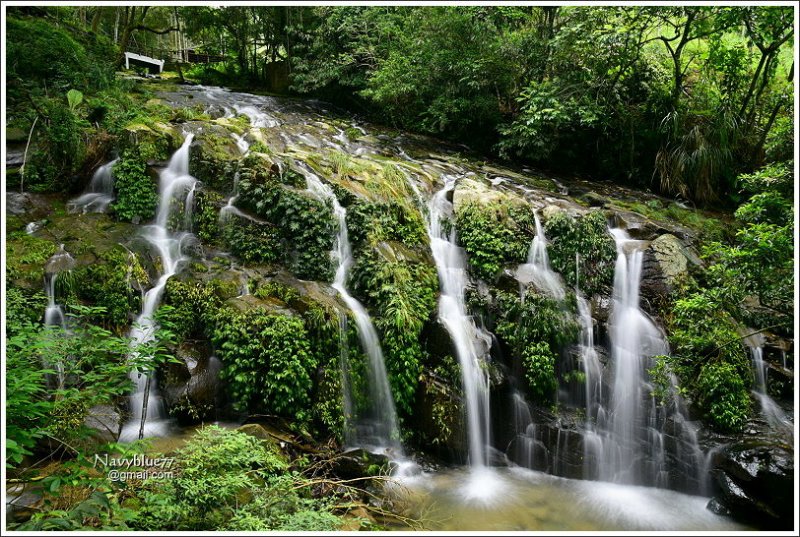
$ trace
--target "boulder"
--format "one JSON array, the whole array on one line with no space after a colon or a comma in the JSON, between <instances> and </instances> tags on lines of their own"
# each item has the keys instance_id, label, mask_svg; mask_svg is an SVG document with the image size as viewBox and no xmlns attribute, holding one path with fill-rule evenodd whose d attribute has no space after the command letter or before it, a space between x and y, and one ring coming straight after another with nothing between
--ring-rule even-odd
<instances>
[{"instance_id":1,"label":"boulder","mask_svg":"<svg viewBox=\"0 0 800 537\"><path fill-rule=\"evenodd\" d=\"M108 405L96 405L90 408L84 421L84 425L89 428L95 430L94 435L99 441L104 443L116 441L119 435L123 421L122 415L115 407Z\"/></svg>"},{"instance_id":2,"label":"boulder","mask_svg":"<svg viewBox=\"0 0 800 537\"><path fill-rule=\"evenodd\" d=\"M677 237L671 234L662 234L652 241L644 254L642 270L642 288L646 293L664 295L671 293L679 282L688 276L690 264L699 264L700 260L694 255L689 250Z\"/></svg>"},{"instance_id":3,"label":"boulder","mask_svg":"<svg viewBox=\"0 0 800 537\"><path fill-rule=\"evenodd\" d=\"M343 452L332 459L332 471L339 479L355 479L382 475L386 474L389 468L389 458L385 455L373 453L364 449L359 448Z\"/></svg>"},{"instance_id":4,"label":"boulder","mask_svg":"<svg viewBox=\"0 0 800 537\"><path fill-rule=\"evenodd\" d=\"M717 491L707 507L717 513L728 513L736 519L765 529L776 530L789 530L793 528L794 506L794 472L793 453L789 446L772 444L761 441L746 441L727 447L711 472Z\"/></svg>"},{"instance_id":5,"label":"boulder","mask_svg":"<svg viewBox=\"0 0 800 537\"><path fill-rule=\"evenodd\" d=\"M218 359L211 354L211 349L207 342L187 341L178 347L176 354L181 363L166 363L164 374L160 375L160 386L165 405L170 415L174 417L182 424L190 424L216 417L219 391L219 372L221 365Z\"/></svg>"}]
</instances>

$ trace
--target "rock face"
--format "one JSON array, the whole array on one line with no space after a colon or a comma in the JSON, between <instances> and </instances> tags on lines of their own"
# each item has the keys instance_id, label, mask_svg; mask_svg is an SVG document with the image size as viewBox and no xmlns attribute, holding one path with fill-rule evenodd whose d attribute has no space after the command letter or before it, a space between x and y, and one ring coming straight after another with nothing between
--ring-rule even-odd
<instances>
[{"instance_id":1,"label":"rock face","mask_svg":"<svg viewBox=\"0 0 800 537\"><path fill-rule=\"evenodd\" d=\"M793 526L794 503L792 493L795 488L793 478L794 474L793 453L789 447L757 442L738 443L726 449L718 463L711 472L718 489L708 506L714 512L731 516L745 523L751 523L765 529L778 530L790 530Z\"/></svg>"},{"instance_id":2,"label":"rock face","mask_svg":"<svg viewBox=\"0 0 800 537\"><path fill-rule=\"evenodd\" d=\"M677 237L671 234L662 234L651 242L645 253L643 261L642 288L643 292L664 295L673 291L677 283L688 275L689 266L693 264L698 265L700 261Z\"/></svg>"},{"instance_id":3,"label":"rock face","mask_svg":"<svg viewBox=\"0 0 800 537\"><path fill-rule=\"evenodd\" d=\"M220 361L212 356L208 344L187 342L179 347L177 357L183 362L179 364L170 363L161 377L161 388L165 404L170 414L183 424L191 424L207 418L215 418L219 407L219 378Z\"/></svg>"}]
</instances>

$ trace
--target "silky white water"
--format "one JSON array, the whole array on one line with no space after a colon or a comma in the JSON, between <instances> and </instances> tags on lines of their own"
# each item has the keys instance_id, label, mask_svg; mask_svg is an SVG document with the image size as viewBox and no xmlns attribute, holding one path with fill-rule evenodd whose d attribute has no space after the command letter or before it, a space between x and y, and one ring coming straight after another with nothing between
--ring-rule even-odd
<instances>
[{"instance_id":1,"label":"silky white water","mask_svg":"<svg viewBox=\"0 0 800 537\"><path fill-rule=\"evenodd\" d=\"M346 426L346 442L377 451L390 451L393 456L402 456L395 407L379 337L370 316L362 304L348 292L346 285L353 258L346 220L346 210L338 201L331 187L325 183L305 165L298 168L306 178L308 189L318 199L331 203L338 226L337 236L332 254L336 268L333 286L353 314L362 348L368 359L368 384L371 409L371 416L367 419L361 417ZM346 406L350 406L352 412L352 403L347 401Z\"/></svg>"},{"instance_id":2,"label":"silky white water","mask_svg":"<svg viewBox=\"0 0 800 537\"><path fill-rule=\"evenodd\" d=\"M147 357L142 357L137 349L154 341L157 327L154 314L160 303L167 280L179 271L186 258L182 253L182 244L190 235L184 231L169 231L170 217L174 205L172 200L177 200L183 207L182 225L191 220L192 207L190 197L198 180L189 174L189 149L194 135L189 134L182 145L171 158L167 167L161 171L159 181L159 201L154 223L143 227L142 236L157 253L161 261L162 272L155 284L143 297L142 310L130 332L132 355L139 361L147 362ZM141 437L162 436L169 432L169 424L153 371L132 369L130 376L135 385L135 391L130 397L131 418L123 427L120 437L120 441L131 441Z\"/></svg>"},{"instance_id":3,"label":"silky white water","mask_svg":"<svg viewBox=\"0 0 800 537\"><path fill-rule=\"evenodd\" d=\"M438 318L448 331L455 347L462 374L462 382L467 414L467 431L469 443L469 463L473 469L479 471L486 466L490 441L489 384L488 375L481 365L491 347L491 336L478 327L466 310L464 293L469 283L467 270L468 266L464 250L457 245L454 224L448 232L442 225L447 221L452 222L453 204L448 198L455 187L456 177L451 175L443 175L444 187L434 194L428 205L427 229L439 278L441 292L438 307ZM487 488L481 491L478 487L476 493L489 492Z\"/></svg>"},{"instance_id":4,"label":"silky white water","mask_svg":"<svg viewBox=\"0 0 800 537\"><path fill-rule=\"evenodd\" d=\"M523 299L527 285L532 284L540 291L546 293L556 300L563 300L565 296L564 288L560 276L551 269L547 249L547 242L538 214L534 211L536 234L529 249L527 263L520 265L517 269L515 275L521 286L521 295Z\"/></svg>"},{"instance_id":5,"label":"silky white water","mask_svg":"<svg viewBox=\"0 0 800 537\"><path fill-rule=\"evenodd\" d=\"M86 192L77 198L68 202L68 209L72 212L79 212L84 214L90 212L105 212L110 204L114 201L114 180L113 169L119 159L114 159L98 168L93 175L88 188Z\"/></svg>"}]
</instances>

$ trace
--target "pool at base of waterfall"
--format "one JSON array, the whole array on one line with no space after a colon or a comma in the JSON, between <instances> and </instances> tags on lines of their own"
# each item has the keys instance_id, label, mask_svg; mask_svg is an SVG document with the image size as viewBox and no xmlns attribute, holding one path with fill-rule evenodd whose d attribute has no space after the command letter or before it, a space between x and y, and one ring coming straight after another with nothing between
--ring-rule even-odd
<instances>
[{"instance_id":1,"label":"pool at base of waterfall","mask_svg":"<svg viewBox=\"0 0 800 537\"><path fill-rule=\"evenodd\" d=\"M388 490L396 508L401 507L406 515L420 520L425 530L440 531L608 531L619 530L652 531L738 531L752 529L727 518L717 515L705 508L709 498L684 494L668 490L603 482L566 479L517 467L480 469L478 475L467 469L453 469L421 474L400 479ZM485 480L490 493L475 496L468 493Z\"/></svg>"}]
</instances>

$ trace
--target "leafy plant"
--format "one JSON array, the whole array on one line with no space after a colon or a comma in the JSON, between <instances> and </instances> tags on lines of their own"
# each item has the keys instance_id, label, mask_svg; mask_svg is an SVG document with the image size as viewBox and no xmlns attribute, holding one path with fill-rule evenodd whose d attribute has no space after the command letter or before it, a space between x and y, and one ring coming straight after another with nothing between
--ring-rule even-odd
<instances>
[{"instance_id":1,"label":"leafy plant","mask_svg":"<svg viewBox=\"0 0 800 537\"><path fill-rule=\"evenodd\" d=\"M115 214L120 220L137 222L146 221L154 217L158 200L157 190L153 181L147 173L145 162L130 153L124 153L114 168L116 199L112 206Z\"/></svg>"}]
</instances>

